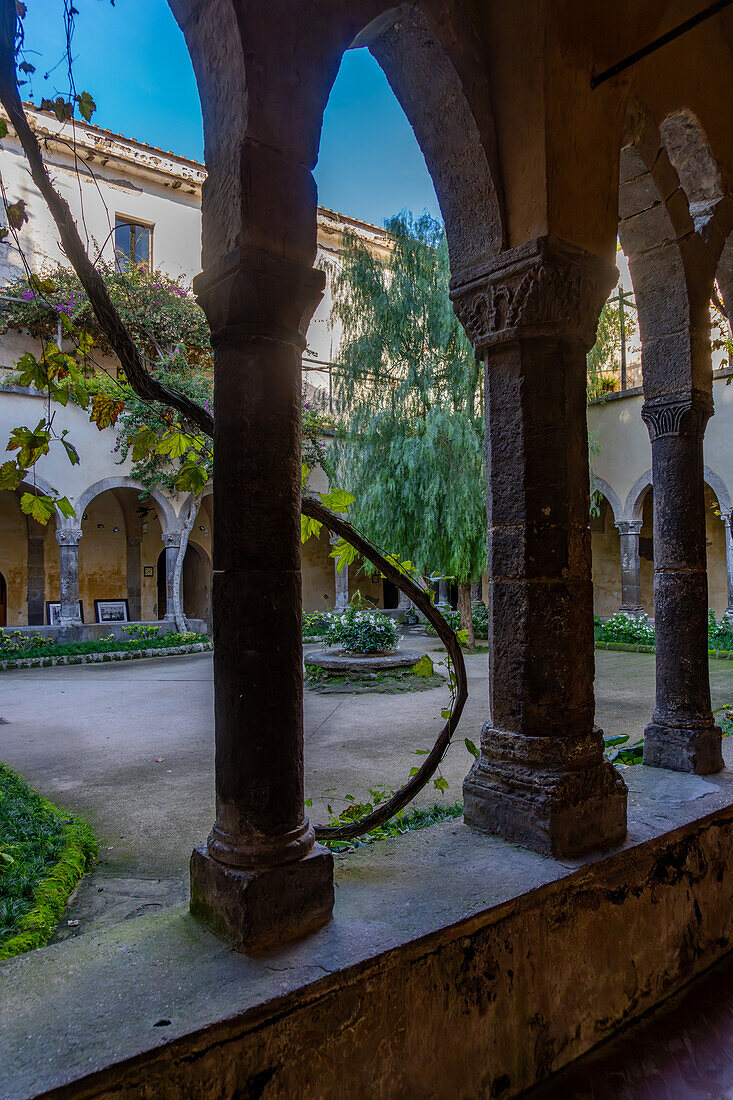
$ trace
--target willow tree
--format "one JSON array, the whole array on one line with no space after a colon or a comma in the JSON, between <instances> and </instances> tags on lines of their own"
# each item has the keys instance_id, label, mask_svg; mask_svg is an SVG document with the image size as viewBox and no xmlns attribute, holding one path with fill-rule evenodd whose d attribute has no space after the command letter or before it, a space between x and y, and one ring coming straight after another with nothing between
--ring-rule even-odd
<instances>
[{"instance_id":1,"label":"willow tree","mask_svg":"<svg viewBox=\"0 0 733 1100\"><path fill-rule=\"evenodd\" d=\"M347 234L341 262L331 270L334 317L344 330L338 369L334 374L334 393L341 426L334 449L335 477L356 497L350 515L370 539L426 575L456 579L461 620L473 648L470 585L482 575L486 560L486 524L481 370L448 298L449 262L444 228L427 213L415 220L404 212L385 223L394 243L387 261L374 255L355 234Z\"/></svg>"}]
</instances>

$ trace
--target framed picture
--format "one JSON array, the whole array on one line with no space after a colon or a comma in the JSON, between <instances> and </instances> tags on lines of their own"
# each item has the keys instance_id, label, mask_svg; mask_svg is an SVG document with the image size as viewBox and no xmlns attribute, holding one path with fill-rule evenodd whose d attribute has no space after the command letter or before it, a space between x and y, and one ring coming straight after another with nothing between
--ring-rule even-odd
<instances>
[{"instance_id":1,"label":"framed picture","mask_svg":"<svg viewBox=\"0 0 733 1100\"><path fill-rule=\"evenodd\" d=\"M144 566L144 577L152 577L156 574L153 566Z\"/></svg>"},{"instance_id":2,"label":"framed picture","mask_svg":"<svg viewBox=\"0 0 733 1100\"><path fill-rule=\"evenodd\" d=\"M55 626L59 625L60 620L61 606L60 601L46 601L45 605L46 609L46 625ZM82 600L79 600L79 619L84 623L83 610L83 605Z\"/></svg>"},{"instance_id":3,"label":"framed picture","mask_svg":"<svg viewBox=\"0 0 733 1100\"><path fill-rule=\"evenodd\" d=\"M96 620L99 623L120 623L129 621L128 599L105 599L107 600L94 599Z\"/></svg>"}]
</instances>

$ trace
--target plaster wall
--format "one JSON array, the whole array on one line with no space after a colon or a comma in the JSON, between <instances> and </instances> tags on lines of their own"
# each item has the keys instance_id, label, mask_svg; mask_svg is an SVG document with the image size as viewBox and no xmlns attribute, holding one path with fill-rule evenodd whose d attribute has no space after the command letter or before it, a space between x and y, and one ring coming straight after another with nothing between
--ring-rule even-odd
<instances>
[{"instance_id":1,"label":"plaster wall","mask_svg":"<svg viewBox=\"0 0 733 1100\"><path fill-rule=\"evenodd\" d=\"M14 493L2 492L0 496L0 571L5 579L7 591L7 626L11 627L27 623L27 584L28 578L27 559L27 520L21 510L18 496Z\"/></svg>"},{"instance_id":2,"label":"plaster wall","mask_svg":"<svg viewBox=\"0 0 733 1100\"><path fill-rule=\"evenodd\" d=\"M592 571L594 602L594 614L604 618L610 617L618 610L621 600L620 542L618 530L615 526L611 509L605 500L601 503L600 516L591 519Z\"/></svg>"}]
</instances>

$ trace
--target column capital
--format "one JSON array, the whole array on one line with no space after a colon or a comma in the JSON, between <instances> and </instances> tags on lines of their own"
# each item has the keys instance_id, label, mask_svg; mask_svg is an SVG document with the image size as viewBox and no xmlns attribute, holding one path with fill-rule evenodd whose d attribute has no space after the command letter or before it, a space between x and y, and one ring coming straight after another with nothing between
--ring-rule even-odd
<instances>
[{"instance_id":1,"label":"column capital","mask_svg":"<svg viewBox=\"0 0 733 1100\"><path fill-rule=\"evenodd\" d=\"M496 344L518 339L545 337L559 337L579 342L587 348L593 345L599 313L618 276L617 268L597 255L548 236L537 238L518 247L501 253L486 265L463 273L451 282L451 297L457 316L464 326L476 350L482 351Z\"/></svg>"},{"instance_id":2,"label":"column capital","mask_svg":"<svg viewBox=\"0 0 733 1100\"><path fill-rule=\"evenodd\" d=\"M211 341L214 346L242 339L261 339L293 344L301 353L306 347L305 331L322 296L325 285L325 274L317 269L264 251L252 246L239 246L194 278L194 290L211 326Z\"/></svg>"},{"instance_id":3,"label":"column capital","mask_svg":"<svg viewBox=\"0 0 733 1100\"><path fill-rule=\"evenodd\" d=\"M82 533L81 529L71 529L59 528L56 533L57 542L61 546L75 546L77 547L82 537Z\"/></svg>"},{"instance_id":4,"label":"column capital","mask_svg":"<svg viewBox=\"0 0 733 1100\"><path fill-rule=\"evenodd\" d=\"M643 520L636 520L632 521L617 521L615 524L621 535L636 534L640 534L643 524Z\"/></svg>"},{"instance_id":5,"label":"column capital","mask_svg":"<svg viewBox=\"0 0 733 1100\"><path fill-rule=\"evenodd\" d=\"M170 532L165 532L161 534L162 541L166 549L176 547L174 548L180 547L182 535L181 531L174 531Z\"/></svg>"},{"instance_id":6,"label":"column capital","mask_svg":"<svg viewBox=\"0 0 733 1100\"><path fill-rule=\"evenodd\" d=\"M726 528L729 530L731 529L731 513L721 513L720 517Z\"/></svg>"},{"instance_id":7,"label":"column capital","mask_svg":"<svg viewBox=\"0 0 733 1100\"><path fill-rule=\"evenodd\" d=\"M642 407L641 415L647 427L652 443L660 437L703 434L709 419L713 414L713 399L711 394L692 389L689 393L664 396L648 399Z\"/></svg>"}]
</instances>

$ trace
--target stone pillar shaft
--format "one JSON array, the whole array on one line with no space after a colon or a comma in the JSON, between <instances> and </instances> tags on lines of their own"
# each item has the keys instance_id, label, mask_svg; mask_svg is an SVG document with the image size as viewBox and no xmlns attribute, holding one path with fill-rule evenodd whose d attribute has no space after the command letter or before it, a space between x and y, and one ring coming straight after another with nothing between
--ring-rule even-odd
<instances>
[{"instance_id":1,"label":"stone pillar shaft","mask_svg":"<svg viewBox=\"0 0 733 1100\"><path fill-rule=\"evenodd\" d=\"M28 589L27 593L28 621L28 626L39 626L44 624L45 612L45 539L43 535L28 535Z\"/></svg>"},{"instance_id":2,"label":"stone pillar shaft","mask_svg":"<svg viewBox=\"0 0 733 1100\"><path fill-rule=\"evenodd\" d=\"M620 535L620 547L622 594L620 612L630 615L639 615L643 613L641 601L641 571L639 545L640 532L642 525L641 521L626 522L622 521L617 524Z\"/></svg>"},{"instance_id":3,"label":"stone pillar shaft","mask_svg":"<svg viewBox=\"0 0 733 1100\"><path fill-rule=\"evenodd\" d=\"M644 763L704 775L722 769L721 730L714 725L710 700L707 627L708 603L703 448L704 429L712 412L712 397L694 390L688 396L660 397L646 402L641 411L651 439L654 519L654 582L656 670L656 700L652 722L645 729Z\"/></svg>"},{"instance_id":4,"label":"stone pillar shaft","mask_svg":"<svg viewBox=\"0 0 733 1100\"><path fill-rule=\"evenodd\" d=\"M480 580L471 585L471 603L473 607L482 603L482 581Z\"/></svg>"},{"instance_id":5,"label":"stone pillar shaft","mask_svg":"<svg viewBox=\"0 0 733 1100\"><path fill-rule=\"evenodd\" d=\"M61 529L56 532L59 545L60 567L60 626L82 625L79 613L79 542L82 536L81 530Z\"/></svg>"},{"instance_id":6,"label":"stone pillar shaft","mask_svg":"<svg viewBox=\"0 0 733 1100\"><path fill-rule=\"evenodd\" d=\"M191 863L191 911L249 951L305 933L328 921L333 904L332 857L314 842L314 832L304 809L303 740L302 604L300 554L302 336L300 329L321 297L324 280L320 272L244 247L231 254L198 279L196 288L210 322L215 353L215 411L213 493L214 557L213 598L216 819L206 847L194 850Z\"/></svg>"},{"instance_id":7,"label":"stone pillar shaft","mask_svg":"<svg viewBox=\"0 0 733 1100\"><path fill-rule=\"evenodd\" d=\"M470 824L560 858L619 843L626 831L626 787L603 755L602 733L594 728L592 604L586 404L586 354L606 292L614 282L613 269L597 258L543 238L504 255L484 277L452 290L456 310L485 361L487 464L489 671L489 721L482 730L480 754L464 783L465 819Z\"/></svg>"},{"instance_id":8,"label":"stone pillar shaft","mask_svg":"<svg viewBox=\"0 0 733 1100\"><path fill-rule=\"evenodd\" d=\"M439 581L439 587L437 607L442 610L451 610L449 582L446 578Z\"/></svg>"},{"instance_id":9,"label":"stone pillar shaft","mask_svg":"<svg viewBox=\"0 0 733 1100\"><path fill-rule=\"evenodd\" d=\"M162 617L159 611L159 617L171 622L175 619L174 583L176 563L180 546L181 536L180 532L169 532L162 535L165 552L165 586L166 602L165 613Z\"/></svg>"},{"instance_id":10,"label":"stone pillar shaft","mask_svg":"<svg viewBox=\"0 0 733 1100\"><path fill-rule=\"evenodd\" d=\"M130 618L133 622L141 620L142 612L142 598L141 537L128 537L126 541L126 558L127 594Z\"/></svg>"},{"instance_id":11,"label":"stone pillar shaft","mask_svg":"<svg viewBox=\"0 0 733 1100\"><path fill-rule=\"evenodd\" d=\"M335 600L334 607L335 610L342 610L346 609L349 603L349 569L347 564L339 573L338 562L334 559ZM330 544L335 545L338 541L338 535L330 535Z\"/></svg>"}]
</instances>

